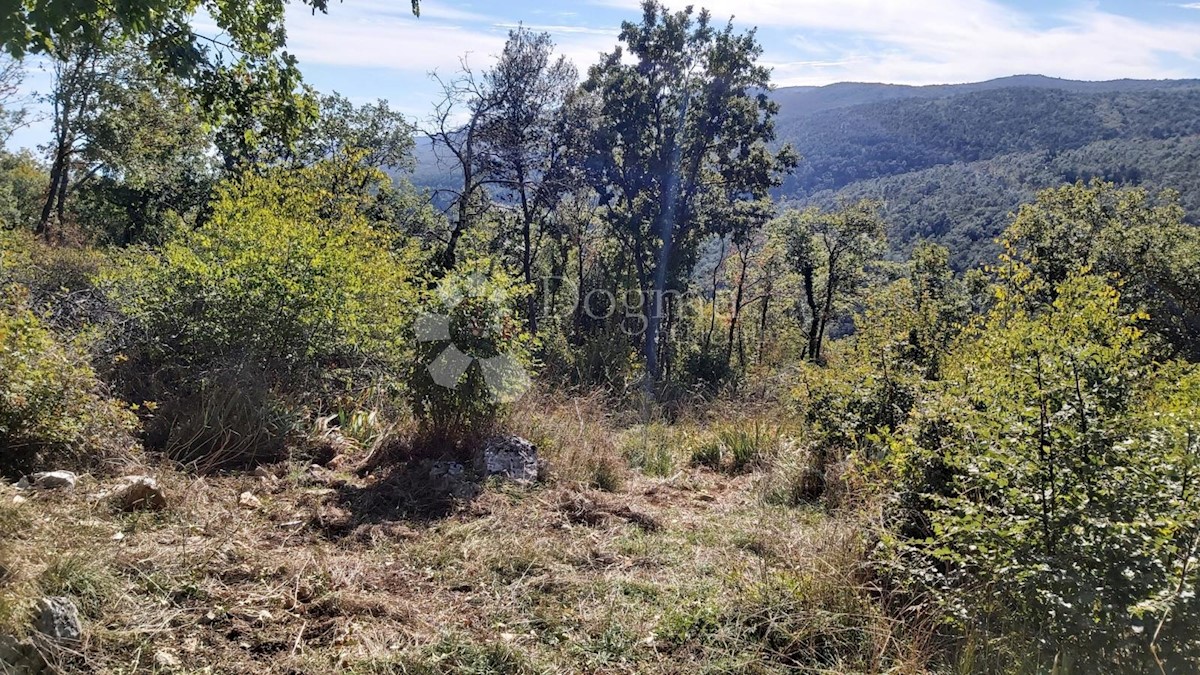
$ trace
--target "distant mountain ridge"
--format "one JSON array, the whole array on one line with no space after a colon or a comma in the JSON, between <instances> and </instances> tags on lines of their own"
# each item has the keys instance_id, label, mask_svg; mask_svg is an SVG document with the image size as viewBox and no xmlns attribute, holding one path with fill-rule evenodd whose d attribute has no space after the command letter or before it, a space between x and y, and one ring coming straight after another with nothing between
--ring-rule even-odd
<instances>
[{"instance_id":1,"label":"distant mountain ridge","mask_svg":"<svg viewBox=\"0 0 1200 675\"><path fill-rule=\"evenodd\" d=\"M791 115L800 115L833 109L892 100L915 98L940 98L962 94L1013 88L1053 89L1077 93L1132 92L1183 87L1200 87L1200 79L1182 80L1148 80L1124 79L1105 81L1076 81L1031 74L1010 76L976 83L925 85L921 86L874 83L845 82L821 86L780 87L773 90L772 97Z\"/></svg>"}]
</instances>

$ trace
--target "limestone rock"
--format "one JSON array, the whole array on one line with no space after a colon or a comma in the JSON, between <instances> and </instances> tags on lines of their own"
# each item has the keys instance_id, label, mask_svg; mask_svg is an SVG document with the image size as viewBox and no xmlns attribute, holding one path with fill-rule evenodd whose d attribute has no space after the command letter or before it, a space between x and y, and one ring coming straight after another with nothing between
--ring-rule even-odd
<instances>
[{"instance_id":1,"label":"limestone rock","mask_svg":"<svg viewBox=\"0 0 1200 675\"><path fill-rule=\"evenodd\" d=\"M247 491L240 494L238 501L239 507L250 510L256 510L262 506L260 499L251 492Z\"/></svg>"},{"instance_id":2,"label":"limestone rock","mask_svg":"<svg viewBox=\"0 0 1200 675\"><path fill-rule=\"evenodd\" d=\"M540 469L536 447L529 441L517 436L503 436L490 439L484 447L478 460L480 472L484 477L497 476L518 482L531 483L538 480Z\"/></svg>"},{"instance_id":3,"label":"limestone rock","mask_svg":"<svg viewBox=\"0 0 1200 675\"><path fill-rule=\"evenodd\" d=\"M78 642L82 637L83 629L81 620L77 608L71 599L64 597L47 597L39 600L36 608L37 614L34 627L40 633L56 641L67 642Z\"/></svg>"},{"instance_id":4,"label":"limestone rock","mask_svg":"<svg viewBox=\"0 0 1200 675\"><path fill-rule=\"evenodd\" d=\"M115 509L121 511L148 510L158 510L167 507L166 494L154 478L148 476L133 475L122 478L122 483L106 496L106 501Z\"/></svg>"},{"instance_id":5,"label":"limestone rock","mask_svg":"<svg viewBox=\"0 0 1200 675\"><path fill-rule=\"evenodd\" d=\"M78 476L74 473L67 471L52 471L35 473L22 479L16 486L20 488L33 488L46 490L61 489L74 489L78 481Z\"/></svg>"}]
</instances>

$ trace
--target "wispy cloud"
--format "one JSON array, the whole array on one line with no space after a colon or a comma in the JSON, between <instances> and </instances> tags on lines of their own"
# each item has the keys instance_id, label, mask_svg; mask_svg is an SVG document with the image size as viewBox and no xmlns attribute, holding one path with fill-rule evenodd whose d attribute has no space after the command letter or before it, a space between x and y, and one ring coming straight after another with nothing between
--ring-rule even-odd
<instances>
[{"instance_id":1,"label":"wispy cloud","mask_svg":"<svg viewBox=\"0 0 1200 675\"><path fill-rule=\"evenodd\" d=\"M423 4L421 19L396 10L397 6L407 7L406 3L396 3L385 0L365 0L331 7L329 15L312 17L308 12L294 11L288 15L289 48L305 64L386 69L399 72L420 73L457 68L465 54L474 66L485 67L501 51L509 30L521 24L506 17L500 18L444 6L435 8L435 3ZM558 24L525 24L527 28L550 33L555 40L558 51L574 61L583 70L616 43L617 30L563 22Z\"/></svg>"},{"instance_id":2,"label":"wispy cloud","mask_svg":"<svg viewBox=\"0 0 1200 675\"><path fill-rule=\"evenodd\" d=\"M1038 16L992 0L707 0L704 4L716 18L736 17L736 24L760 27L763 34L789 32L796 38L808 33L820 35L821 52L808 50L802 40L792 40L793 53L777 53L768 48L766 58L777 62L775 80L782 84L823 84L838 80L880 81L919 84L972 81L1017 73L1034 72L1081 79L1181 77L1200 69L1200 22L1158 24L1102 11L1093 7L1047 16L1045 7ZM599 4L636 11L638 0L593 0ZM829 68L830 61L845 62L844 68ZM1192 64L1190 71L1179 68L1180 61Z\"/></svg>"}]
</instances>

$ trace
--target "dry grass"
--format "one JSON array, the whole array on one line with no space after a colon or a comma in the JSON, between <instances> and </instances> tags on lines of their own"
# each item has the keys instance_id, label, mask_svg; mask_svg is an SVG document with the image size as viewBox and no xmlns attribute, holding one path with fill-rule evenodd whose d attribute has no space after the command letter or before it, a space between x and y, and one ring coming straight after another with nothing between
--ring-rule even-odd
<instances>
[{"instance_id":1,"label":"dry grass","mask_svg":"<svg viewBox=\"0 0 1200 675\"><path fill-rule=\"evenodd\" d=\"M756 490L760 474L730 476L687 465L690 449L678 447L678 468L665 478L629 469L621 455L620 431L597 399L543 400L514 415L514 423L543 447L553 467L553 481L530 489L492 483L475 501L435 505L418 498L403 467L356 477L352 460L335 471L280 464L271 472L198 478L164 469L155 472L170 492L171 506L161 513L112 514L94 501L102 485L92 481L72 494L45 493L14 506L12 489L0 487L0 632L22 632L35 598L52 593L75 597L87 622L86 642L63 662L64 671L125 673L156 672L155 654L166 649L182 661L181 672L244 673L648 673L919 672L920 641L881 613L863 569L865 524L819 511L767 505ZM237 497L248 490L261 500L259 508L242 508ZM619 485L596 477L607 470L620 473Z\"/></svg>"}]
</instances>

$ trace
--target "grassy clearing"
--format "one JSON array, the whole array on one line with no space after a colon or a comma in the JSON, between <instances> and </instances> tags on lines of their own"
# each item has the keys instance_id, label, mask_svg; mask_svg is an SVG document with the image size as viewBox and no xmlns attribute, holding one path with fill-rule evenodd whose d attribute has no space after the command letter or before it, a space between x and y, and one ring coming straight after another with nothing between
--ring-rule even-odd
<instances>
[{"instance_id":1,"label":"grassy clearing","mask_svg":"<svg viewBox=\"0 0 1200 675\"><path fill-rule=\"evenodd\" d=\"M64 670L120 673L155 672L155 654L166 650L181 660L181 672L261 673L686 673L919 672L920 642L882 614L861 565L871 524L850 515L832 517L820 508L775 506L761 499L764 471L748 463L740 473L718 472L688 462L696 445L718 435L698 425L681 429L656 426L619 431L587 401L549 403L526 431L544 445L556 478L530 490L492 483L479 498L436 513L403 493L395 470L357 476L354 458L336 472L281 464L264 476L241 474L201 478L159 470L173 502L166 512L114 515L93 503L94 481L72 494L41 494L18 506L11 488L0 488L0 535L4 574L0 583L0 630L20 634L36 597L58 593L75 598L88 623L82 655L64 660ZM629 447L652 447L671 458L670 466L634 462ZM261 508L241 508L237 497L248 490L260 498ZM651 439L645 446L629 445L630 438Z\"/></svg>"}]
</instances>

